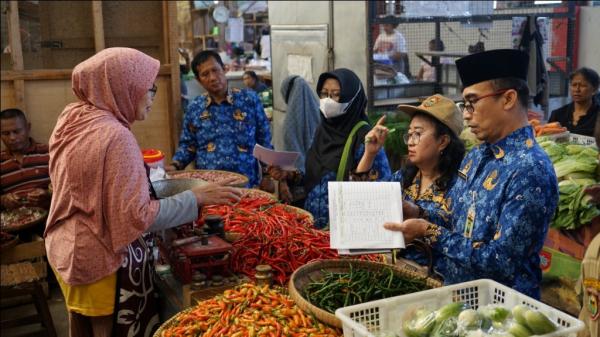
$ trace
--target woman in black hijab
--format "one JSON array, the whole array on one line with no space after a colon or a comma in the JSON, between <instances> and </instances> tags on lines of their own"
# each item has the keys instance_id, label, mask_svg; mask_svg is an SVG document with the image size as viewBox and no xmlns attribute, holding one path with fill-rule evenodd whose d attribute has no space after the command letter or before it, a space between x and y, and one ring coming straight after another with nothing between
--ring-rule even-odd
<instances>
[{"instance_id":1,"label":"woman in black hijab","mask_svg":"<svg viewBox=\"0 0 600 337\"><path fill-rule=\"evenodd\" d=\"M315 227L320 228L327 226L329 222L328 201L328 182L348 180L350 172L355 171L360 161L364 160L373 161L369 175L376 180L383 180L388 178L391 174L390 168L385 152L381 150L371 155L365 153L365 136L371 130L365 111L367 100L362 84L356 74L350 70L342 68L320 75L317 85L317 93L320 98L321 123L317 129L311 146L306 156L305 175L301 178L298 171L294 173L271 168L269 174L274 178L279 180L283 179L301 181L308 192L304 208L313 214L315 221ZM343 153L347 146L347 154Z\"/></svg>"}]
</instances>

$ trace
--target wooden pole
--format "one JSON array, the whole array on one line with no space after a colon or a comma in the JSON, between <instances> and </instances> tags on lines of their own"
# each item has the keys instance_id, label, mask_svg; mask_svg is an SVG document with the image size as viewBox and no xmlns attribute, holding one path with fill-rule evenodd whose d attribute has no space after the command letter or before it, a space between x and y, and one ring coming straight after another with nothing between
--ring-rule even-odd
<instances>
[{"instance_id":1,"label":"wooden pole","mask_svg":"<svg viewBox=\"0 0 600 337\"><path fill-rule=\"evenodd\" d=\"M95 51L96 53L104 49L105 49L105 38L103 24L103 14L102 1L92 1L92 13L93 23L94 37Z\"/></svg>"},{"instance_id":2,"label":"wooden pole","mask_svg":"<svg viewBox=\"0 0 600 337\"><path fill-rule=\"evenodd\" d=\"M18 1L10 1L8 21L9 38L11 53L11 57L13 70L19 71L24 69L24 65L20 30ZM13 81L15 96L15 100L18 108L25 111L25 89L24 80L19 79Z\"/></svg>"},{"instance_id":3,"label":"wooden pole","mask_svg":"<svg viewBox=\"0 0 600 337\"><path fill-rule=\"evenodd\" d=\"M171 140L173 152L174 153L178 143L180 122L183 118L181 103L180 70L179 71L178 42L177 13L177 6L176 2L170 1L166 1L167 19L165 32L167 35L167 44L164 48L169 51L169 60L171 69L170 78L171 88L170 93L170 106L169 119L171 134Z\"/></svg>"}]
</instances>

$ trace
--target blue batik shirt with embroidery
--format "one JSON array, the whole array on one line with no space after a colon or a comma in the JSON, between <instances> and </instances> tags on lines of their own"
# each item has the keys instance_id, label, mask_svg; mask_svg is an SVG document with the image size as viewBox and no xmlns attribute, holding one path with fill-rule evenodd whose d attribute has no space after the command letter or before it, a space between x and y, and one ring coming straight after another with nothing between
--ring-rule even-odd
<instances>
[{"instance_id":1,"label":"blue batik shirt with embroidery","mask_svg":"<svg viewBox=\"0 0 600 337\"><path fill-rule=\"evenodd\" d=\"M482 278L492 279L534 298L540 298L541 273L539 253L542 248L549 225L558 203L558 189L557 180L551 161L535 140L532 128L527 126L517 130L495 144L484 143L473 149L463 160L456 183L449 193L451 215L451 227L435 226L428 230L426 238L432 244L432 248L444 255L436 262L436 269L444 275L445 283L450 284ZM429 218L437 223L435 213Z\"/></svg>"},{"instance_id":2,"label":"blue batik shirt with embroidery","mask_svg":"<svg viewBox=\"0 0 600 337\"><path fill-rule=\"evenodd\" d=\"M314 186L311 191L308 192L305 202L304 209L308 211L313 215L315 222L314 226L319 229L326 227L329 223L328 196L328 181L336 181L336 172L331 171L324 175L321 179L320 183ZM371 170L369 173L373 180L389 180L391 172L387 157L383 149L380 149L373 162ZM365 149L362 143L354 155L354 162L358 164L362 157Z\"/></svg>"},{"instance_id":3,"label":"blue batik shirt with embroidery","mask_svg":"<svg viewBox=\"0 0 600 337\"><path fill-rule=\"evenodd\" d=\"M260 166L253 154L253 149L256 143L268 148L272 148L270 126L259 98L256 93L243 89L231 89L228 93L226 100L217 105L210 96L206 94L196 97L188 106L185 114L178 148L173 159L185 167L194 160L196 169L212 169L229 171L241 173L249 178L249 187L255 186L260 183Z\"/></svg>"},{"instance_id":4,"label":"blue batik shirt with embroidery","mask_svg":"<svg viewBox=\"0 0 600 337\"><path fill-rule=\"evenodd\" d=\"M456 175L449 181L445 190L441 190L434 184L428 187L424 193L420 194L421 184L421 179L418 173L413 180L413 183L407 188L402 191L403 200L409 201L419 206L428 214L435 215L435 218L439 220L440 225L446 226L450 226L450 218L449 201L446 195L456 181ZM410 247L402 251L401 256L407 259L412 260L421 265L429 265L429 259L426 255L414 248ZM403 171L400 170L392 174L390 181L400 182L402 184L404 178ZM434 265L440 254L439 252L432 252Z\"/></svg>"}]
</instances>

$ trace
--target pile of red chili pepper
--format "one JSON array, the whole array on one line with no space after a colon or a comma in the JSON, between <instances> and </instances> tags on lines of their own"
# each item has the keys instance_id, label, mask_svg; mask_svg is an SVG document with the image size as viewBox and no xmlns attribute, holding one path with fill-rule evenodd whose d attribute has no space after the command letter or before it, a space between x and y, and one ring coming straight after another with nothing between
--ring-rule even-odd
<instances>
[{"instance_id":1,"label":"pile of red chili pepper","mask_svg":"<svg viewBox=\"0 0 600 337\"><path fill-rule=\"evenodd\" d=\"M267 287L258 287L252 284L244 284L232 289L227 290L222 294L205 301L200 302L190 310L182 313L162 332L161 337L174 337L201 336L205 337L218 336L238 337L245 336L266 336L333 337L342 336L341 332L335 330L320 323L311 316L306 315L289 297Z\"/></svg>"},{"instance_id":2,"label":"pile of red chili pepper","mask_svg":"<svg viewBox=\"0 0 600 337\"><path fill-rule=\"evenodd\" d=\"M231 206L211 206L203 208L202 216L209 215L219 215L223 218L225 231L241 233L241 238L233 243L234 251L230 260L230 267L233 272L243 273L253 278L255 274L255 267L260 264L269 264L273 270L273 279L280 284L284 284L295 270L301 266L313 260L339 258L337 251L330 249L329 232L318 230L312 227L312 221L308 215L296 211L290 207L266 198L259 198L251 199L243 198L238 204ZM376 256L363 256L367 259L377 260Z\"/></svg>"}]
</instances>

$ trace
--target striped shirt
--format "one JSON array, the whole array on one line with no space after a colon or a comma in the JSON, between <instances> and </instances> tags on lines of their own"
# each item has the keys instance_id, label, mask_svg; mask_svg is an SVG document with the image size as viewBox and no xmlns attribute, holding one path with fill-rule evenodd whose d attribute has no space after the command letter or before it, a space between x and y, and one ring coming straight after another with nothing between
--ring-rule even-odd
<instances>
[{"instance_id":1,"label":"striped shirt","mask_svg":"<svg viewBox=\"0 0 600 337\"><path fill-rule=\"evenodd\" d=\"M26 150L21 163L17 161L15 156L7 150L1 152L0 177L1 175L0 186L0 194L11 193L24 194L36 188L47 190L50 182L48 170L49 156L48 149L48 145L39 143L30 138L30 146Z\"/></svg>"}]
</instances>

